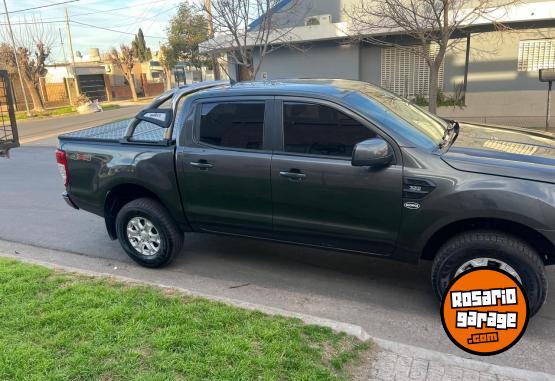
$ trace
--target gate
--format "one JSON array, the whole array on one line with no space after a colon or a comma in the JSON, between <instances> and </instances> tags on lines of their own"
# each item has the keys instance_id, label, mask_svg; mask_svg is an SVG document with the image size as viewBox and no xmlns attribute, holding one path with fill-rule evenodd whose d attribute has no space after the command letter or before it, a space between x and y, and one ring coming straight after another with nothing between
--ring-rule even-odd
<instances>
[{"instance_id":1,"label":"gate","mask_svg":"<svg viewBox=\"0 0 555 381\"><path fill-rule=\"evenodd\" d=\"M19 146L19 142L16 121L13 102L12 91L8 74L6 70L0 70L0 156L8 156L9 150Z\"/></svg>"},{"instance_id":2,"label":"gate","mask_svg":"<svg viewBox=\"0 0 555 381\"><path fill-rule=\"evenodd\" d=\"M104 80L104 76L101 74L94 74L92 75L78 75L78 80L80 89L82 93L92 100L107 101L106 89Z\"/></svg>"}]
</instances>

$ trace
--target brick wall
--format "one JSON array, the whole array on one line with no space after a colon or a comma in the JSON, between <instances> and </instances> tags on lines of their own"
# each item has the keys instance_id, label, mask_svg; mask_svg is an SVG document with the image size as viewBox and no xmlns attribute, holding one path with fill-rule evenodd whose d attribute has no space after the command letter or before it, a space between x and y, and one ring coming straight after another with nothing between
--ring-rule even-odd
<instances>
[{"instance_id":1,"label":"brick wall","mask_svg":"<svg viewBox=\"0 0 555 381\"><path fill-rule=\"evenodd\" d=\"M128 85L112 85L111 87L112 91L112 95L114 99L131 99L132 97L130 89Z\"/></svg>"},{"instance_id":2,"label":"brick wall","mask_svg":"<svg viewBox=\"0 0 555 381\"><path fill-rule=\"evenodd\" d=\"M159 82L153 83L145 82L143 83L144 89L144 93L146 97L157 96L163 93L164 91L164 84L162 83L157 83Z\"/></svg>"}]
</instances>

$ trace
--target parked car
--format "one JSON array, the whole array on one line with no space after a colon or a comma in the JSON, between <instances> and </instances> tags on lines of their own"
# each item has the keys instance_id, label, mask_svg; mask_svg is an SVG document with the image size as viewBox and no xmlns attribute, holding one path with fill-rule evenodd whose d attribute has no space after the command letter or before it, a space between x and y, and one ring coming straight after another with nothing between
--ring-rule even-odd
<instances>
[{"instance_id":1,"label":"parked car","mask_svg":"<svg viewBox=\"0 0 555 381\"><path fill-rule=\"evenodd\" d=\"M421 260L433 260L431 277L434 290L440 298L452 277L473 268L486 266L503 269L516 277L526 289L532 314L538 311L546 299L547 283L544 267L555 263L555 148L553 135L516 128L484 126L445 121L380 88L362 82L338 80L295 80L278 82L227 84L220 82L185 87L164 94L129 122L120 122L60 136L57 158L67 191L63 196L69 205L104 217L110 238L118 239L130 258L146 267L166 266L180 251L187 232L215 233L292 243L417 263Z\"/></svg>"}]
</instances>

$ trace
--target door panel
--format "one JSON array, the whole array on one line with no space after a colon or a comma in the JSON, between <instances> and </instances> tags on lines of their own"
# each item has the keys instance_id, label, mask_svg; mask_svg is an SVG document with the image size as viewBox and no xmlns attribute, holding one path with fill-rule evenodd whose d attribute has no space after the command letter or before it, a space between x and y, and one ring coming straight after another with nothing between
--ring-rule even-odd
<instances>
[{"instance_id":1,"label":"door panel","mask_svg":"<svg viewBox=\"0 0 555 381\"><path fill-rule=\"evenodd\" d=\"M274 208L274 235L280 239L384 255L390 254L394 249L401 220L402 180L402 167L399 163L383 168L356 167L351 165L352 151L357 143L378 136L377 131L368 123L336 105L318 101L294 100L284 97L279 99L277 106L282 143L272 157L272 188Z\"/></svg>"},{"instance_id":2,"label":"door panel","mask_svg":"<svg viewBox=\"0 0 555 381\"><path fill-rule=\"evenodd\" d=\"M233 101L225 100L210 100L195 107L194 128L187 126L185 146L178 150L178 171L185 212L189 221L195 230L203 230L223 232L235 234L250 234L271 237L272 231L272 208L270 172L271 168L271 151L268 147L267 131L274 101L263 98L241 100L238 96ZM187 124L194 124L189 119Z\"/></svg>"},{"instance_id":3,"label":"door panel","mask_svg":"<svg viewBox=\"0 0 555 381\"><path fill-rule=\"evenodd\" d=\"M274 155L272 162L272 177L274 208L274 227L276 238L325 246L333 246L351 250L387 254L393 249L401 219L401 210L402 168L396 165L380 170L371 170L366 167L354 167L348 160L298 157L283 155ZM306 175L302 180L294 180L283 176L279 173L292 171Z\"/></svg>"},{"instance_id":4,"label":"door panel","mask_svg":"<svg viewBox=\"0 0 555 381\"><path fill-rule=\"evenodd\" d=\"M197 147L187 149L182 155L184 182L182 187L184 194L185 212L191 224L198 229L222 231L241 234L253 231L269 233L272 229L272 210L270 172L271 154L231 151L218 149ZM202 164L212 166L209 168L202 168Z\"/></svg>"}]
</instances>

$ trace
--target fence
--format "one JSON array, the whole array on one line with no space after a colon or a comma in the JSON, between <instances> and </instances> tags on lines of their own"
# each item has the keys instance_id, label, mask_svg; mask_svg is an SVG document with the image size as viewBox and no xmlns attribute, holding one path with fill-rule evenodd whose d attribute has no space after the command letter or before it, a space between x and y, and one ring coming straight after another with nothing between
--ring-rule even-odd
<instances>
[{"instance_id":1,"label":"fence","mask_svg":"<svg viewBox=\"0 0 555 381\"><path fill-rule=\"evenodd\" d=\"M13 104L12 93L9 76L6 70L0 70L0 156L8 155L9 149L19 146L18 134Z\"/></svg>"},{"instance_id":2,"label":"fence","mask_svg":"<svg viewBox=\"0 0 555 381\"><path fill-rule=\"evenodd\" d=\"M65 79L67 82L55 83L46 83L43 77L40 79L39 94L45 108L50 108L70 105L70 102L68 94L68 85L73 97L75 95L73 79ZM25 110L25 103L22 88L19 79L16 75L10 75L10 78L12 86L12 94L16 111L21 111ZM29 103L30 108L34 107L29 90L25 87L25 94Z\"/></svg>"},{"instance_id":3,"label":"fence","mask_svg":"<svg viewBox=\"0 0 555 381\"><path fill-rule=\"evenodd\" d=\"M56 83L46 83L44 79L45 78L41 78L41 95L45 107L56 107L65 106L70 104L66 82Z\"/></svg>"}]
</instances>

